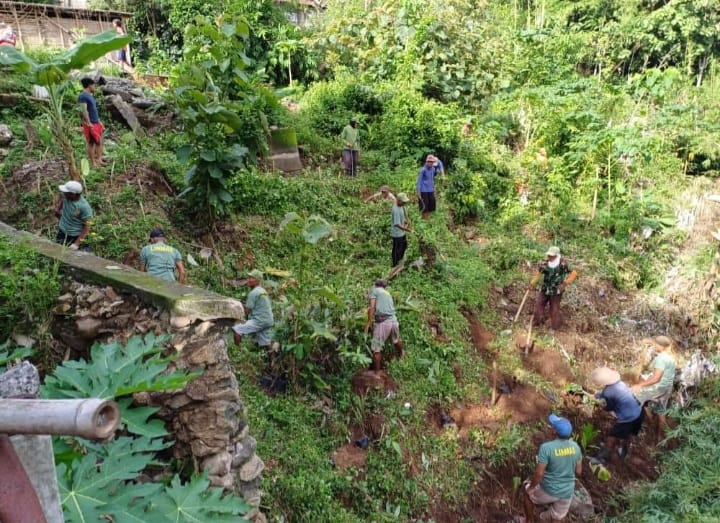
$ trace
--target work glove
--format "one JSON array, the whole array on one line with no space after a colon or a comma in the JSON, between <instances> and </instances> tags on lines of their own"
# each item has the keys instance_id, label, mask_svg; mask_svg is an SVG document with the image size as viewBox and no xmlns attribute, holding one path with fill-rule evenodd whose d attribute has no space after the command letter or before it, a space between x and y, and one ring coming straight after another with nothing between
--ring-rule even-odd
<instances>
[{"instance_id":1,"label":"work glove","mask_svg":"<svg viewBox=\"0 0 720 523\"><path fill-rule=\"evenodd\" d=\"M79 249L79 246L76 244L74 243L69 246L69 249L75 251Z\"/></svg>"}]
</instances>

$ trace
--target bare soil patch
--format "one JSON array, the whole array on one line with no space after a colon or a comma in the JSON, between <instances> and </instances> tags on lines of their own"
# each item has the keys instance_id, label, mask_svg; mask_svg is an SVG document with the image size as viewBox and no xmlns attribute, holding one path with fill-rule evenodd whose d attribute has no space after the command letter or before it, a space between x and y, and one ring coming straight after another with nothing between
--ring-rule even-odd
<instances>
[{"instance_id":1,"label":"bare soil patch","mask_svg":"<svg viewBox=\"0 0 720 523\"><path fill-rule=\"evenodd\" d=\"M353 468L361 469L365 466L367 459L367 449L362 449L353 443L348 443L335 450L332 455L332 461L337 468L343 471Z\"/></svg>"}]
</instances>

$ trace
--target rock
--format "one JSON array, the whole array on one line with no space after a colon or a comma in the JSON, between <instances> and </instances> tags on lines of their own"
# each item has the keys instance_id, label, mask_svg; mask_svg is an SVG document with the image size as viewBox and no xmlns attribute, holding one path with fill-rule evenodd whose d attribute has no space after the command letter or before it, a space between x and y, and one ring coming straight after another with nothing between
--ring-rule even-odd
<instances>
[{"instance_id":1,"label":"rock","mask_svg":"<svg viewBox=\"0 0 720 523\"><path fill-rule=\"evenodd\" d=\"M233 468L238 468L248 461L250 457L254 454L257 446L256 440L252 437L248 436L241 441L236 443L235 448L235 453L233 457L232 464Z\"/></svg>"},{"instance_id":2,"label":"rock","mask_svg":"<svg viewBox=\"0 0 720 523\"><path fill-rule=\"evenodd\" d=\"M108 286L104 290L105 295L107 299L113 302L118 301L119 297L117 293L115 292L113 288Z\"/></svg>"},{"instance_id":3,"label":"rock","mask_svg":"<svg viewBox=\"0 0 720 523\"><path fill-rule=\"evenodd\" d=\"M134 132L136 136L144 136L145 132L131 106L119 95L116 94L109 97L108 100L128 126Z\"/></svg>"},{"instance_id":4,"label":"rock","mask_svg":"<svg viewBox=\"0 0 720 523\"><path fill-rule=\"evenodd\" d=\"M192 318L185 316L173 316L170 320L170 324L172 328L179 329L185 328L192 323Z\"/></svg>"},{"instance_id":5,"label":"rock","mask_svg":"<svg viewBox=\"0 0 720 523\"><path fill-rule=\"evenodd\" d=\"M229 491L233 489L234 485L234 477L230 474L221 476L213 475L208 475L208 480L210 481L210 485L214 487L219 487Z\"/></svg>"},{"instance_id":6,"label":"rock","mask_svg":"<svg viewBox=\"0 0 720 523\"><path fill-rule=\"evenodd\" d=\"M105 294L101 291L97 289L95 289L86 299L87 303L93 304L101 300L105 297Z\"/></svg>"},{"instance_id":7,"label":"rock","mask_svg":"<svg viewBox=\"0 0 720 523\"><path fill-rule=\"evenodd\" d=\"M164 104L159 100L152 99L146 98L141 96L134 99L131 104L134 107L144 110L149 109L155 106Z\"/></svg>"},{"instance_id":8,"label":"rock","mask_svg":"<svg viewBox=\"0 0 720 523\"><path fill-rule=\"evenodd\" d=\"M36 340L25 335L21 334L15 334L11 337L16 345L22 347L29 347L29 348L33 347L36 342Z\"/></svg>"},{"instance_id":9,"label":"rock","mask_svg":"<svg viewBox=\"0 0 720 523\"><path fill-rule=\"evenodd\" d=\"M90 317L87 317L76 320L76 327L77 333L81 338L88 339L92 339L96 338L99 331L102 326L102 321L95 318Z\"/></svg>"},{"instance_id":10,"label":"rock","mask_svg":"<svg viewBox=\"0 0 720 523\"><path fill-rule=\"evenodd\" d=\"M225 452L223 452L206 457L201 463L200 468L203 471L207 471L209 475L222 476L228 475L231 470L231 466L233 459L229 453Z\"/></svg>"},{"instance_id":11,"label":"rock","mask_svg":"<svg viewBox=\"0 0 720 523\"><path fill-rule=\"evenodd\" d=\"M72 302L74 297L75 296L71 293L67 293L65 294L64 294L58 298L58 301L63 302Z\"/></svg>"},{"instance_id":12,"label":"rock","mask_svg":"<svg viewBox=\"0 0 720 523\"><path fill-rule=\"evenodd\" d=\"M243 498L247 503L254 507L259 507L261 500L261 491L256 487L244 488L241 486L240 490Z\"/></svg>"},{"instance_id":13,"label":"rock","mask_svg":"<svg viewBox=\"0 0 720 523\"><path fill-rule=\"evenodd\" d=\"M264 470L265 466L263 462L257 455L253 455L252 458L239 469L239 479L246 482L251 481L258 477L262 472Z\"/></svg>"},{"instance_id":14,"label":"rock","mask_svg":"<svg viewBox=\"0 0 720 523\"><path fill-rule=\"evenodd\" d=\"M178 394L174 396L169 400L164 403L169 409L177 410L193 402L193 400L184 394Z\"/></svg>"},{"instance_id":15,"label":"rock","mask_svg":"<svg viewBox=\"0 0 720 523\"><path fill-rule=\"evenodd\" d=\"M8 146L13 141L14 136L9 126L5 124L0 124L0 146Z\"/></svg>"},{"instance_id":16,"label":"rock","mask_svg":"<svg viewBox=\"0 0 720 523\"><path fill-rule=\"evenodd\" d=\"M210 321L204 321L204 322L197 326L195 330L196 335L199 336L205 336L208 332L214 325L214 323Z\"/></svg>"}]
</instances>

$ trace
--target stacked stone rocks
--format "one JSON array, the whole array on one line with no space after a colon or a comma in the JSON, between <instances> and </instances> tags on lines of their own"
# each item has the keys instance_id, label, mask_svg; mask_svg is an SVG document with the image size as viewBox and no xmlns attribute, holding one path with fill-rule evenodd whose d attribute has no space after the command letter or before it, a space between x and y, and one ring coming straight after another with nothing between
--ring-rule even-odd
<instances>
[{"instance_id":1,"label":"stacked stone rocks","mask_svg":"<svg viewBox=\"0 0 720 523\"><path fill-rule=\"evenodd\" d=\"M169 370L181 369L202 372L201 376L189 382L184 389L170 392L136 394L135 399L138 403L160 407L158 415L166 421L175 441L172 454L179 459L191 459L196 470L208 470L210 484L238 492L253 508L245 517L259 523L264 523L266 519L259 509L261 495L260 484L264 463L256 454L256 441L249 433L244 406L239 397L237 382L228 358L226 336L231 320L193 322L188 318L173 318L169 313L147 305L133 295L119 294L110 287L102 287L72 282L55 307L56 319L52 329L63 346L57 349L79 351L87 348L94 341L126 341L131 335L149 332L171 334L168 350L177 352L178 357Z\"/></svg>"}]
</instances>

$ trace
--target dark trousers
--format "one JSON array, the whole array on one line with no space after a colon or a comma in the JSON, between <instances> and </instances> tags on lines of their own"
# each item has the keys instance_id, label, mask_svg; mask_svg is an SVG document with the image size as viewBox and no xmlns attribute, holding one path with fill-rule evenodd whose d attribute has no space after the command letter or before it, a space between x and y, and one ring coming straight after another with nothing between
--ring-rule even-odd
<instances>
[{"instance_id":1,"label":"dark trousers","mask_svg":"<svg viewBox=\"0 0 720 523\"><path fill-rule=\"evenodd\" d=\"M69 245L73 243L77 240L78 236L72 236L68 235L62 230L58 229L58 231L55 239L56 243L65 245Z\"/></svg>"},{"instance_id":2,"label":"dark trousers","mask_svg":"<svg viewBox=\"0 0 720 523\"><path fill-rule=\"evenodd\" d=\"M357 174L357 170L359 158L359 150L343 149L342 154L342 160L345 172L346 175L354 176Z\"/></svg>"},{"instance_id":3,"label":"dark trousers","mask_svg":"<svg viewBox=\"0 0 720 523\"><path fill-rule=\"evenodd\" d=\"M392 248L392 267L396 266L401 262L404 257L405 252L407 247L407 239L405 235L399 237L393 237L392 239L393 243Z\"/></svg>"},{"instance_id":4,"label":"dark trousers","mask_svg":"<svg viewBox=\"0 0 720 523\"><path fill-rule=\"evenodd\" d=\"M559 329L562 323L562 320L560 312L560 304L562 295L547 296L542 290L538 295L534 308L533 319L533 325L537 325L542 324L545 308L549 303L550 315L550 323L552 329Z\"/></svg>"}]
</instances>

